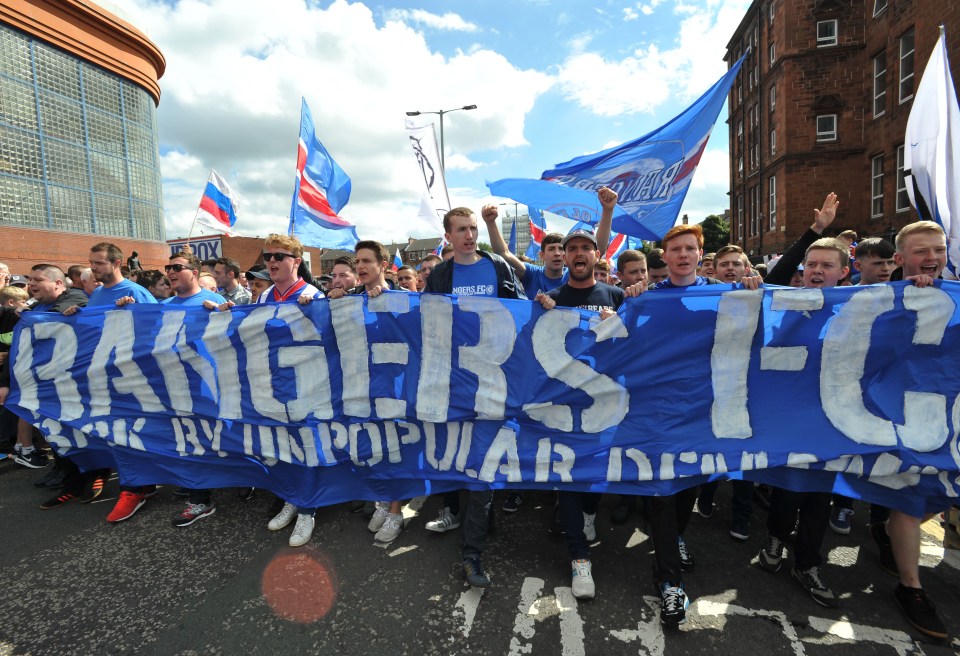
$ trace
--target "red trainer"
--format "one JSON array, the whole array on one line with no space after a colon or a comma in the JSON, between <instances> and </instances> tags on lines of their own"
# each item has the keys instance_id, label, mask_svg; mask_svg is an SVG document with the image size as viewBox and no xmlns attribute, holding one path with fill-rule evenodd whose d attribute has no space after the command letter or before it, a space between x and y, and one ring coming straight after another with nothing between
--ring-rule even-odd
<instances>
[{"instance_id":1,"label":"red trainer","mask_svg":"<svg viewBox=\"0 0 960 656\"><path fill-rule=\"evenodd\" d=\"M108 515L106 519L108 522L115 523L128 519L132 516L144 505L146 498L145 494L131 492L125 490L120 492L119 498L113 509Z\"/></svg>"}]
</instances>

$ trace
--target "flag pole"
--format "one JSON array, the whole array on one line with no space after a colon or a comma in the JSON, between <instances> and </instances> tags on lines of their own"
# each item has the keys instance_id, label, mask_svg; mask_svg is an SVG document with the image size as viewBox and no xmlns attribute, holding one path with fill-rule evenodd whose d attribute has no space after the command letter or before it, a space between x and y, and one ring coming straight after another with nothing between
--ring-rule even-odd
<instances>
[{"instance_id":1,"label":"flag pole","mask_svg":"<svg viewBox=\"0 0 960 656\"><path fill-rule=\"evenodd\" d=\"M189 247L192 236L193 231L195 228L199 214L200 208L200 202L198 205L186 242L186 246ZM206 190L206 185L204 185L204 193L201 194L201 204ZM208 182L211 176L208 173Z\"/></svg>"},{"instance_id":2,"label":"flag pole","mask_svg":"<svg viewBox=\"0 0 960 656\"><path fill-rule=\"evenodd\" d=\"M295 179L295 188L291 204L290 215L290 219L288 229L288 236L295 236L295 212L296 204L299 193L299 188L301 181L299 173L299 166L297 166L297 175ZM305 103L305 99L301 96L301 113L299 125L297 147L297 153L295 162L299 163L300 149L300 142L303 126L303 112Z\"/></svg>"}]
</instances>

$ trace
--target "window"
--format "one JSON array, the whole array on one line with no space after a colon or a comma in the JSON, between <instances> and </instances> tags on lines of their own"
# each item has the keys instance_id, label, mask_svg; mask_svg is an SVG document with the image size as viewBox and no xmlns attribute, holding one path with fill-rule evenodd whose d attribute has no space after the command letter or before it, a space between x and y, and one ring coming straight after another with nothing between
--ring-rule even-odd
<instances>
[{"instance_id":1,"label":"window","mask_svg":"<svg viewBox=\"0 0 960 656\"><path fill-rule=\"evenodd\" d=\"M737 131L738 138L743 136L743 120L741 118L738 122Z\"/></svg>"},{"instance_id":2,"label":"window","mask_svg":"<svg viewBox=\"0 0 960 656\"><path fill-rule=\"evenodd\" d=\"M757 235L760 230L760 216L761 212L760 207L760 184L751 188L750 193L751 234L752 235Z\"/></svg>"},{"instance_id":3,"label":"window","mask_svg":"<svg viewBox=\"0 0 960 656\"><path fill-rule=\"evenodd\" d=\"M900 50L899 97L900 103L905 102L913 97L914 75L914 31L910 30L900 38Z\"/></svg>"},{"instance_id":4,"label":"window","mask_svg":"<svg viewBox=\"0 0 960 656\"><path fill-rule=\"evenodd\" d=\"M774 25L775 13L775 3L771 2L769 6L769 21L770 25Z\"/></svg>"},{"instance_id":5,"label":"window","mask_svg":"<svg viewBox=\"0 0 960 656\"><path fill-rule=\"evenodd\" d=\"M871 216L875 218L883 216L883 181L884 155L879 155L872 158L871 171L871 196L872 200L871 207Z\"/></svg>"},{"instance_id":6,"label":"window","mask_svg":"<svg viewBox=\"0 0 960 656\"><path fill-rule=\"evenodd\" d=\"M873 16L875 17L879 15L884 12L887 8L888 0L874 0L874 5Z\"/></svg>"},{"instance_id":7,"label":"window","mask_svg":"<svg viewBox=\"0 0 960 656\"><path fill-rule=\"evenodd\" d=\"M837 115L833 114L829 115L816 116L817 142L835 141L837 138Z\"/></svg>"},{"instance_id":8,"label":"window","mask_svg":"<svg viewBox=\"0 0 960 656\"><path fill-rule=\"evenodd\" d=\"M817 21L817 47L827 47L837 45L838 41L838 33L837 29L838 21L835 19L832 20L822 21Z\"/></svg>"},{"instance_id":9,"label":"window","mask_svg":"<svg viewBox=\"0 0 960 656\"><path fill-rule=\"evenodd\" d=\"M742 194L737 196L737 236L743 237L743 198Z\"/></svg>"},{"instance_id":10,"label":"window","mask_svg":"<svg viewBox=\"0 0 960 656\"><path fill-rule=\"evenodd\" d=\"M769 180L769 229L772 230L776 229L776 177L772 176Z\"/></svg>"},{"instance_id":11,"label":"window","mask_svg":"<svg viewBox=\"0 0 960 656\"><path fill-rule=\"evenodd\" d=\"M770 151L771 155L776 155L776 131L774 128L770 133Z\"/></svg>"},{"instance_id":12,"label":"window","mask_svg":"<svg viewBox=\"0 0 960 656\"><path fill-rule=\"evenodd\" d=\"M886 53L884 50L873 59L873 114L874 118L881 116L885 113L886 83Z\"/></svg>"},{"instance_id":13,"label":"window","mask_svg":"<svg viewBox=\"0 0 960 656\"><path fill-rule=\"evenodd\" d=\"M741 154L738 159L738 171L741 176L742 176L743 172L743 157Z\"/></svg>"},{"instance_id":14,"label":"window","mask_svg":"<svg viewBox=\"0 0 960 656\"><path fill-rule=\"evenodd\" d=\"M742 103L743 97L743 88L742 81L737 85L738 93L738 103Z\"/></svg>"},{"instance_id":15,"label":"window","mask_svg":"<svg viewBox=\"0 0 960 656\"><path fill-rule=\"evenodd\" d=\"M897 185L896 206L896 211L901 212L909 210L910 206L909 197L906 187L904 167L904 146L902 143L897 149L897 174L896 181Z\"/></svg>"},{"instance_id":16,"label":"window","mask_svg":"<svg viewBox=\"0 0 960 656\"><path fill-rule=\"evenodd\" d=\"M777 96L776 91L776 87L772 86L770 90L770 100L769 104L771 113L775 109Z\"/></svg>"},{"instance_id":17,"label":"window","mask_svg":"<svg viewBox=\"0 0 960 656\"><path fill-rule=\"evenodd\" d=\"M772 67L776 60L775 43L771 43L769 47L769 62Z\"/></svg>"}]
</instances>

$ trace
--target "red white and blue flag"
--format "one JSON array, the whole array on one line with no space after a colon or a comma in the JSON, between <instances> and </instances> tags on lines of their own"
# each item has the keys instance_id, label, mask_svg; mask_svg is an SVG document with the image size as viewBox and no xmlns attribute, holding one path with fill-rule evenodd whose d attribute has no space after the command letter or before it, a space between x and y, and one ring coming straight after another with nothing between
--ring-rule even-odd
<instances>
[{"instance_id":1,"label":"red white and blue flag","mask_svg":"<svg viewBox=\"0 0 960 656\"><path fill-rule=\"evenodd\" d=\"M326 248L352 249L359 239L354 225L341 218L338 214L347 203L351 192L351 180L317 139L312 116L306 101L302 100L301 123L297 162L297 172L290 217L289 234L298 237L304 245Z\"/></svg>"},{"instance_id":2,"label":"red white and blue flag","mask_svg":"<svg viewBox=\"0 0 960 656\"><path fill-rule=\"evenodd\" d=\"M236 196L224 178L216 170L211 170L208 180L195 217L195 222L219 231L232 235L238 212L238 204Z\"/></svg>"},{"instance_id":3,"label":"red white and blue flag","mask_svg":"<svg viewBox=\"0 0 960 656\"><path fill-rule=\"evenodd\" d=\"M616 259L618 258L621 253L630 248L630 240L628 236L622 233L620 233L613 236L603 258L615 266Z\"/></svg>"},{"instance_id":4,"label":"red white and blue flag","mask_svg":"<svg viewBox=\"0 0 960 656\"><path fill-rule=\"evenodd\" d=\"M394 272L398 271L403 265L402 259L399 253L399 248L395 249L395 253L393 261L392 268Z\"/></svg>"},{"instance_id":5,"label":"red white and blue flag","mask_svg":"<svg viewBox=\"0 0 960 656\"><path fill-rule=\"evenodd\" d=\"M433 252L434 255L441 256L442 251L443 247L447 245L448 241L444 238L442 238Z\"/></svg>"},{"instance_id":6,"label":"red white and blue flag","mask_svg":"<svg viewBox=\"0 0 960 656\"><path fill-rule=\"evenodd\" d=\"M542 241L547 233L547 226L542 211L532 207L528 207L528 211L530 222L530 242L525 255L529 258L535 260L539 258Z\"/></svg>"}]
</instances>

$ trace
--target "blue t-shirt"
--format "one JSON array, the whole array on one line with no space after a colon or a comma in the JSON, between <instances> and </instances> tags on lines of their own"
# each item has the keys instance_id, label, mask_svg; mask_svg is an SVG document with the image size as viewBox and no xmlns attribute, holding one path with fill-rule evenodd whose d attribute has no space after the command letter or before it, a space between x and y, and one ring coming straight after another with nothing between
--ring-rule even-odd
<instances>
[{"instance_id":1,"label":"blue t-shirt","mask_svg":"<svg viewBox=\"0 0 960 656\"><path fill-rule=\"evenodd\" d=\"M699 286L712 284L709 277L697 276L695 282L690 285L682 286L673 284L669 278L666 279L656 284L652 289L656 290L659 289L683 289L690 286Z\"/></svg>"},{"instance_id":2,"label":"blue t-shirt","mask_svg":"<svg viewBox=\"0 0 960 656\"><path fill-rule=\"evenodd\" d=\"M202 288L199 292L191 296L182 298L176 295L162 301L162 304L171 305L185 305L189 306L202 305L204 301L211 300L219 305L225 302L224 298L218 294Z\"/></svg>"},{"instance_id":3,"label":"blue t-shirt","mask_svg":"<svg viewBox=\"0 0 960 656\"><path fill-rule=\"evenodd\" d=\"M498 297L496 269L491 260L481 257L475 264L465 265L454 262L452 294L468 296L483 296Z\"/></svg>"},{"instance_id":4,"label":"blue t-shirt","mask_svg":"<svg viewBox=\"0 0 960 656\"><path fill-rule=\"evenodd\" d=\"M98 287L91 295L87 306L98 306L115 305L118 299L129 296L134 298L137 303L156 303L157 301L149 291L134 282L124 279L119 283L109 288L104 286Z\"/></svg>"},{"instance_id":5,"label":"blue t-shirt","mask_svg":"<svg viewBox=\"0 0 960 656\"><path fill-rule=\"evenodd\" d=\"M545 267L539 265L525 264L525 271L523 275L522 282L529 300L534 300L538 292L546 292L554 289L567 282L569 277L566 267L564 267L560 278L548 278L545 274Z\"/></svg>"}]
</instances>

